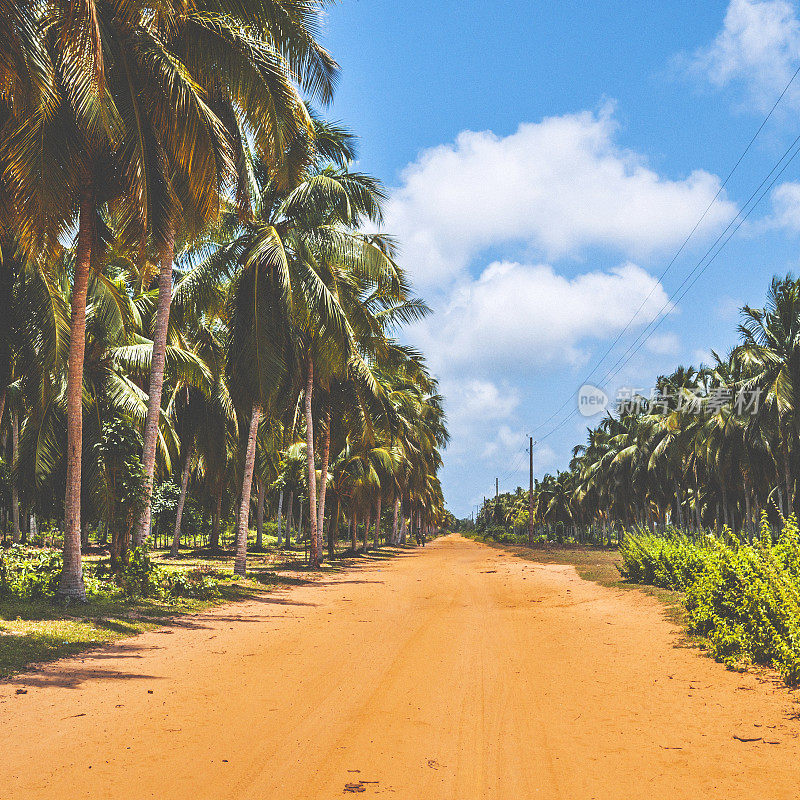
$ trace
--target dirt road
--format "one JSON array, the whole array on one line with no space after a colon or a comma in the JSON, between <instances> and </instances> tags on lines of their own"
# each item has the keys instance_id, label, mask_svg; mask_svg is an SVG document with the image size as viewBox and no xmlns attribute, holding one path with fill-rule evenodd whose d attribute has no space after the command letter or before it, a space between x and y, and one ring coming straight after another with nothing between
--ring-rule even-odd
<instances>
[{"instance_id":1,"label":"dirt road","mask_svg":"<svg viewBox=\"0 0 800 800\"><path fill-rule=\"evenodd\" d=\"M571 567L533 564L453 535L408 555L254 602L220 608L163 631L149 633L86 656L62 661L0 686L0 798L187 799L329 800L350 795L345 788L408 800L547 799L580 800L800 798L800 721L787 690L725 669L694 650L674 647L677 637L657 602L638 592L613 591L581 580Z\"/></svg>"}]
</instances>

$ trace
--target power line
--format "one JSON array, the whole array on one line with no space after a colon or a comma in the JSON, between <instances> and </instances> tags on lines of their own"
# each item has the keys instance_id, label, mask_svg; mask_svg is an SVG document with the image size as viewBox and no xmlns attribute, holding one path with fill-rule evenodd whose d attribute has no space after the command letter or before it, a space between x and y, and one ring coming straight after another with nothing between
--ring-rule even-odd
<instances>
[{"instance_id":1,"label":"power line","mask_svg":"<svg viewBox=\"0 0 800 800\"><path fill-rule=\"evenodd\" d=\"M517 452L517 459L514 466L512 468L499 478L501 482L505 482L510 477L518 472L522 465L523 458L527 453L527 448L523 447Z\"/></svg>"},{"instance_id":2,"label":"power line","mask_svg":"<svg viewBox=\"0 0 800 800\"><path fill-rule=\"evenodd\" d=\"M697 222L682 243L675 254L661 273L645 298L624 327L617 335L598 361L583 380L584 385L610 354L633 323L648 301L685 248L736 171L800 72L800 67L798 67L749 141L741 154ZM559 415L573 398L572 394L543 422L535 426L533 430L538 431ZM663 310L663 307L655 317L653 321L659 317Z\"/></svg>"},{"instance_id":3,"label":"power line","mask_svg":"<svg viewBox=\"0 0 800 800\"><path fill-rule=\"evenodd\" d=\"M800 135L798 135L773 168L749 197L744 205L698 262L680 283L675 292L661 307L654 318L637 336L628 348L605 375L602 382L608 380L617 370L615 369L643 336L642 345L662 323L665 318L662 314L669 306L674 304L684 297L688 290L708 268L756 207L785 171L800 151L796 148L800 140ZM679 295L677 294L688 284L687 288ZM769 180L769 184L761 193L762 189ZM654 326L652 330L648 332L649 326ZM781 165L785 158L787 163ZM703 263L708 258L707 263Z\"/></svg>"},{"instance_id":4,"label":"power line","mask_svg":"<svg viewBox=\"0 0 800 800\"><path fill-rule=\"evenodd\" d=\"M681 300L713 262L800 152L797 146L800 141L800 135L798 135L776 164L751 195L734 218L678 286L675 295L665 303L654 318L627 348L601 380L604 383L619 372L641 348L662 324L666 317L661 314L668 306ZM549 437L571 420L577 412L573 410L564 420L546 434L540 437L540 441ZM760 190L770 181L763 191ZM781 166L785 158L786 162Z\"/></svg>"}]
</instances>

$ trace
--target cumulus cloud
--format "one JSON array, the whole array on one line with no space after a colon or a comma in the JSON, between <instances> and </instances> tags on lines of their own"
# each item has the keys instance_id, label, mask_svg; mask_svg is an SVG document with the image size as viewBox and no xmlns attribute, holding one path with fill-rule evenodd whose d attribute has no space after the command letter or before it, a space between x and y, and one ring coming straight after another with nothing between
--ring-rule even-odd
<instances>
[{"instance_id":1,"label":"cumulus cloud","mask_svg":"<svg viewBox=\"0 0 800 800\"><path fill-rule=\"evenodd\" d=\"M769 222L772 226L783 228L794 233L800 232L800 183L794 182L786 182L776 187L772 193L771 199L772 203L772 215Z\"/></svg>"},{"instance_id":2,"label":"cumulus cloud","mask_svg":"<svg viewBox=\"0 0 800 800\"><path fill-rule=\"evenodd\" d=\"M551 260L577 256L589 248L600 247L634 259L681 243L718 192L719 178L700 169L680 179L671 179L655 173L641 154L620 147L615 140L618 127L609 106L598 114L587 111L521 124L516 132L503 138L491 132L464 131L451 143L426 150L403 171L401 185L394 191L387 209L387 227L403 242L404 263L422 288L445 284L459 277L479 254L493 247L518 244ZM733 205L722 195L704 219L704 230L713 229L736 213Z\"/></svg>"},{"instance_id":3,"label":"cumulus cloud","mask_svg":"<svg viewBox=\"0 0 800 800\"><path fill-rule=\"evenodd\" d=\"M493 382L485 380L467 380L453 385L449 387L448 397L456 396L459 402L455 410L461 420L470 421L478 419L487 420L505 419L515 410L519 403L519 396L516 390L502 390Z\"/></svg>"},{"instance_id":4,"label":"cumulus cloud","mask_svg":"<svg viewBox=\"0 0 800 800\"><path fill-rule=\"evenodd\" d=\"M635 264L626 263L607 271L590 271L568 278L559 274L548 264L533 265L510 262L497 262L488 266L477 279L463 281L454 292L448 306L410 331L410 335L430 357L435 370L447 374L466 369L474 376L502 371L519 373L531 367L556 362L580 363L584 356L580 345L587 341L603 341L619 332L633 319L633 330L672 308L663 287L651 274Z\"/></svg>"},{"instance_id":5,"label":"cumulus cloud","mask_svg":"<svg viewBox=\"0 0 800 800\"><path fill-rule=\"evenodd\" d=\"M446 400L446 411L452 440L447 452L451 455L470 455L483 448L485 440L491 437L499 424L505 424L512 418L520 403L520 391L504 381L500 385L491 380L466 376L459 370L441 375L440 389Z\"/></svg>"},{"instance_id":6,"label":"cumulus cloud","mask_svg":"<svg viewBox=\"0 0 800 800\"><path fill-rule=\"evenodd\" d=\"M516 461L510 465L513 466L520 462L519 455L519 451L528 443L528 436L524 431L518 430L514 430L508 425L501 425L498 430L494 438L485 444L482 454L482 458L487 461L492 460L499 455L507 460L510 453L517 455Z\"/></svg>"},{"instance_id":7,"label":"cumulus cloud","mask_svg":"<svg viewBox=\"0 0 800 800\"><path fill-rule=\"evenodd\" d=\"M797 68L800 57L800 22L797 5L789 0L731 0L726 11L722 29L710 45L695 52L686 65L690 72L717 87L740 86L745 90L749 102L761 111L770 109ZM800 101L800 85L790 90L788 99L796 104Z\"/></svg>"},{"instance_id":8,"label":"cumulus cloud","mask_svg":"<svg viewBox=\"0 0 800 800\"><path fill-rule=\"evenodd\" d=\"M648 337L645 343L648 350L652 353L659 355L674 355L680 351L680 339L675 333L665 333L663 334L654 334Z\"/></svg>"}]
</instances>

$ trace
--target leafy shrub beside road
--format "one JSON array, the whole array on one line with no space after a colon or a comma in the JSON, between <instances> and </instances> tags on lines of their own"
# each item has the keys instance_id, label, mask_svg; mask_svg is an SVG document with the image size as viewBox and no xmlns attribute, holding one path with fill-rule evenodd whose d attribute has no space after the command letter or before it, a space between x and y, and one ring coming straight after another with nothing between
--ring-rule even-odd
<instances>
[{"instance_id":1,"label":"leafy shrub beside road","mask_svg":"<svg viewBox=\"0 0 800 800\"><path fill-rule=\"evenodd\" d=\"M720 537L707 534L696 536L676 530L659 535L639 530L627 533L620 548L623 576L632 582L659 586L684 592L690 631L705 637L714 656L731 667L753 664L771 666L780 672L789 685L800 684L800 537L795 516L789 516L776 540L764 516L758 540L751 543L740 540L726 529Z\"/></svg>"}]
</instances>

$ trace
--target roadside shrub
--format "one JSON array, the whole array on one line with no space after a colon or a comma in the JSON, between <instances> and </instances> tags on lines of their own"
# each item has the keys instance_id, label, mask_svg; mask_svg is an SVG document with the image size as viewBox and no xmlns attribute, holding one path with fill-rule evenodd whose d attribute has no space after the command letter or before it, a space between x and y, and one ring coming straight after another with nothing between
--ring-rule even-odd
<instances>
[{"instance_id":1,"label":"roadside shrub","mask_svg":"<svg viewBox=\"0 0 800 800\"><path fill-rule=\"evenodd\" d=\"M712 535L696 539L676 529L669 529L663 534L656 534L640 529L635 529L624 536L619 548L623 561L620 571L626 579L636 583L647 584L680 591L684 591L687 587L703 569L719 543Z\"/></svg>"},{"instance_id":2,"label":"roadside shrub","mask_svg":"<svg viewBox=\"0 0 800 800\"><path fill-rule=\"evenodd\" d=\"M662 536L640 531L628 532L620 550L623 558L622 574L629 580L684 591L690 631L705 637L713 656L731 667L753 664L768 665L778 670L788 684L800 684L800 540L797 523L793 516L786 520L778 541L773 544L772 532L764 515L759 540L752 544L742 543L727 530L721 537L705 536L699 539L674 531Z\"/></svg>"},{"instance_id":3,"label":"roadside shrub","mask_svg":"<svg viewBox=\"0 0 800 800\"><path fill-rule=\"evenodd\" d=\"M145 543L131 550L129 557L120 574L120 581L124 594L129 597L157 597L162 594L163 578L162 570L152 562L149 547Z\"/></svg>"},{"instance_id":4,"label":"roadside shrub","mask_svg":"<svg viewBox=\"0 0 800 800\"><path fill-rule=\"evenodd\" d=\"M220 574L211 568L197 568L185 571L166 573L165 580L165 587L170 594L175 597L184 597L200 599L207 599L218 597L220 593L218 578Z\"/></svg>"},{"instance_id":5,"label":"roadside shrub","mask_svg":"<svg viewBox=\"0 0 800 800\"><path fill-rule=\"evenodd\" d=\"M57 589L62 566L62 559L59 551L51 549L34 549L21 545L15 545L5 550L0 550L0 590L1 594L25 598L54 597Z\"/></svg>"}]
</instances>

